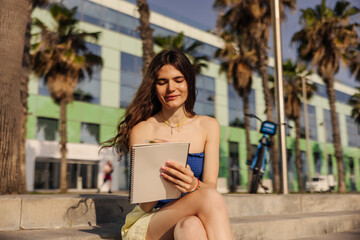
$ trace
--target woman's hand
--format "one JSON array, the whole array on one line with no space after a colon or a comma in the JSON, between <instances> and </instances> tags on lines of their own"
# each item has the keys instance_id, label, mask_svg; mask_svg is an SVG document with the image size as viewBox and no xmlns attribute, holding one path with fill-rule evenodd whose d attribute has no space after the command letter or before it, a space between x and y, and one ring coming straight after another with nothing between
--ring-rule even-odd
<instances>
[{"instance_id":1,"label":"woman's hand","mask_svg":"<svg viewBox=\"0 0 360 240\"><path fill-rule=\"evenodd\" d=\"M194 175L194 174L189 165L185 167L180 164L176 162L171 161L167 161L165 166L161 167L162 171L161 174L165 179L173 184L179 191L183 193L187 193L191 192L197 188L198 186L198 180Z\"/></svg>"}]
</instances>

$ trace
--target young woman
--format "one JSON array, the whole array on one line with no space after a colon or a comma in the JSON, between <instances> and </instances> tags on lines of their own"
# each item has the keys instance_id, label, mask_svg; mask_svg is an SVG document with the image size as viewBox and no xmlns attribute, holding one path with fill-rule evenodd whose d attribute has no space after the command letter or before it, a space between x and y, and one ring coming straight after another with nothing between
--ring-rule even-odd
<instances>
[{"instance_id":1,"label":"young woman","mask_svg":"<svg viewBox=\"0 0 360 240\"><path fill-rule=\"evenodd\" d=\"M216 188L219 166L219 152L220 130L219 124L214 118L196 115L193 110L196 98L195 77L191 64L185 55L176 50L164 50L154 57L132 102L127 109L124 120L118 124L118 135L108 141L108 146L114 146L123 152L129 152L132 145L142 143L145 139L157 142L167 141L172 142L190 142L188 165L185 167L170 160L161 168L161 175L184 194L180 199L141 203L127 216L125 224L122 229L123 240L132 239L145 239L149 240L156 239L233 239L229 222L226 205L221 195L217 192Z\"/></svg>"}]
</instances>

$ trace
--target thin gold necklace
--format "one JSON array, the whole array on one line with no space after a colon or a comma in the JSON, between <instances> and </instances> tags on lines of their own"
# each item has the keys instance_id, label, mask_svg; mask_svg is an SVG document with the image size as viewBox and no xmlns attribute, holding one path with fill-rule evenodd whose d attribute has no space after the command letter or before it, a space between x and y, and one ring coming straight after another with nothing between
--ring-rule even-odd
<instances>
[{"instance_id":1,"label":"thin gold necklace","mask_svg":"<svg viewBox=\"0 0 360 240\"><path fill-rule=\"evenodd\" d=\"M185 119L181 122L175 126L171 126L167 121L165 121L161 113L161 112L160 110L159 114L163 122L171 128L171 135L173 135L173 128L177 128L178 127L184 123L188 117L188 115L186 115Z\"/></svg>"}]
</instances>

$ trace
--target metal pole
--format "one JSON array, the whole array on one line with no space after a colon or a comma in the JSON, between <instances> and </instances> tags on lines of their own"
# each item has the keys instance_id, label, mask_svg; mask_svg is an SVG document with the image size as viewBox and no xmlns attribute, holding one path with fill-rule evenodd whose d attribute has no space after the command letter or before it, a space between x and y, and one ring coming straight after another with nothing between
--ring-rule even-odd
<instances>
[{"instance_id":1,"label":"metal pole","mask_svg":"<svg viewBox=\"0 0 360 240\"><path fill-rule=\"evenodd\" d=\"M288 194L287 164L286 148L285 137L285 126L284 107L283 88L282 65L281 40L280 17L280 5L279 0L271 0L272 25L273 29L273 39L274 51L275 69L274 67L275 83L276 83L275 88L277 92L277 98L276 105L278 110L279 136L279 147L281 155L282 167L282 186L283 194Z\"/></svg>"},{"instance_id":2,"label":"metal pole","mask_svg":"<svg viewBox=\"0 0 360 240\"><path fill-rule=\"evenodd\" d=\"M302 77L302 86L304 113L305 132L306 143L307 161L307 178L309 182L311 178L311 170L310 166L311 162L311 153L310 144L309 129L308 114L307 99L306 86L305 77Z\"/></svg>"}]
</instances>

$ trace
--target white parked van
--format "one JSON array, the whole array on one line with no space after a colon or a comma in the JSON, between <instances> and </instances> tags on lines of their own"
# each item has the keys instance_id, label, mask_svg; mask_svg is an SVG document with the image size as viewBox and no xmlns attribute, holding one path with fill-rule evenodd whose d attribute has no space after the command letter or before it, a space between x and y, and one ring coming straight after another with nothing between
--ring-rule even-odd
<instances>
[{"instance_id":1,"label":"white parked van","mask_svg":"<svg viewBox=\"0 0 360 240\"><path fill-rule=\"evenodd\" d=\"M336 184L334 175L318 175L318 176L311 178L313 179L309 182L308 180L306 183L306 190L310 192L325 192L329 191L330 192L334 190Z\"/></svg>"}]
</instances>

